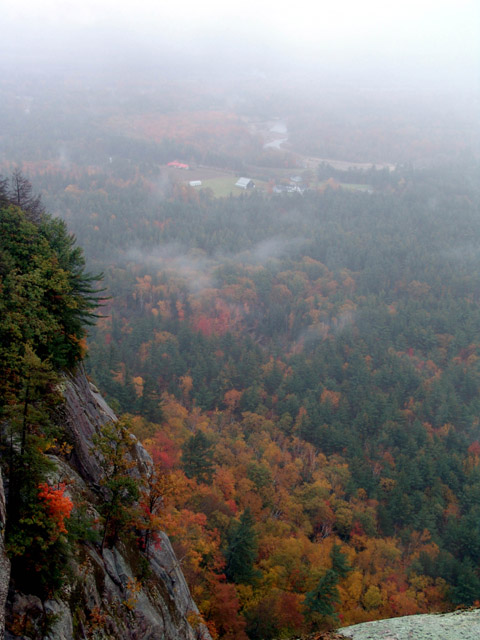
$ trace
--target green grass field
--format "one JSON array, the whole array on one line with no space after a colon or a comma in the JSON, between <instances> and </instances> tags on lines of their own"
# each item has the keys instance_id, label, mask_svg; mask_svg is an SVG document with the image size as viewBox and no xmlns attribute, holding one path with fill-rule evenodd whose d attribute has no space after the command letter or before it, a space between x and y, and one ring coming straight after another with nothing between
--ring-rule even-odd
<instances>
[{"instance_id":1,"label":"green grass field","mask_svg":"<svg viewBox=\"0 0 480 640\"><path fill-rule=\"evenodd\" d=\"M211 188L216 198L223 197L228 197L231 193L235 195L235 191L236 192L241 190L234 186L237 180L234 176L228 175L226 176L209 179L202 181L202 185L201 188Z\"/></svg>"},{"instance_id":2,"label":"green grass field","mask_svg":"<svg viewBox=\"0 0 480 640\"><path fill-rule=\"evenodd\" d=\"M199 188L211 188L216 198L232 196L238 196L247 192L243 189L235 186L238 178L229 176L215 178L202 181L202 186ZM266 187L266 183L258 180L254 180L257 189L264 190Z\"/></svg>"},{"instance_id":3,"label":"green grass field","mask_svg":"<svg viewBox=\"0 0 480 640\"><path fill-rule=\"evenodd\" d=\"M367 184L360 184L337 182L339 187L346 190L367 192L372 190L371 185ZM311 188L321 188L326 186L328 181L323 179L322 181L312 181L310 184Z\"/></svg>"},{"instance_id":4,"label":"green grass field","mask_svg":"<svg viewBox=\"0 0 480 640\"><path fill-rule=\"evenodd\" d=\"M340 183L340 186L345 189L349 190L364 191L369 191L372 189L371 185L365 184L358 184Z\"/></svg>"}]
</instances>

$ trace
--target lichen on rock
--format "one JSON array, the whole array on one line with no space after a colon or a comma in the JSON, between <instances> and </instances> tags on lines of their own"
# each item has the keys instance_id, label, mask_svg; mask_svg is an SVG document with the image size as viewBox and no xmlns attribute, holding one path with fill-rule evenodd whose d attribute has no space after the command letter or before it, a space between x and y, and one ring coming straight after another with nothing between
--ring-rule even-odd
<instances>
[{"instance_id":1,"label":"lichen on rock","mask_svg":"<svg viewBox=\"0 0 480 640\"><path fill-rule=\"evenodd\" d=\"M466 611L460 610L454 612L441 614L422 614L363 623L337 630L342 636L356 640L478 640L480 636L480 609Z\"/></svg>"}]
</instances>

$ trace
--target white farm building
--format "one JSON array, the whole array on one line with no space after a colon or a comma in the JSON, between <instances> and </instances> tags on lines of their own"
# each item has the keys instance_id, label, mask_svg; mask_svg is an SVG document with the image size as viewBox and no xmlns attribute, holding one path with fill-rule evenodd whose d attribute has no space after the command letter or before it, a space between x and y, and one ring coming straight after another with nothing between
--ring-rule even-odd
<instances>
[{"instance_id":1,"label":"white farm building","mask_svg":"<svg viewBox=\"0 0 480 640\"><path fill-rule=\"evenodd\" d=\"M242 177L236 182L235 186L239 187L243 189L250 189L255 187L255 185L252 179L244 177Z\"/></svg>"}]
</instances>

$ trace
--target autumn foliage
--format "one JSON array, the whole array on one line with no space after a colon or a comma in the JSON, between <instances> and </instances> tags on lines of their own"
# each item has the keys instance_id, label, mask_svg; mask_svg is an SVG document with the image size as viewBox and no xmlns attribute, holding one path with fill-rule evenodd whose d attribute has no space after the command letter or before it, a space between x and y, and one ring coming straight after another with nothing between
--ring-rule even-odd
<instances>
[{"instance_id":1,"label":"autumn foliage","mask_svg":"<svg viewBox=\"0 0 480 640\"><path fill-rule=\"evenodd\" d=\"M38 497L44 504L48 515L53 522L58 536L62 533L68 533L65 524L65 520L69 518L73 507L73 503L71 499L65 495L65 484L61 483L56 487L49 486L47 483L41 483L38 488Z\"/></svg>"},{"instance_id":2,"label":"autumn foliage","mask_svg":"<svg viewBox=\"0 0 480 640\"><path fill-rule=\"evenodd\" d=\"M89 341L90 372L118 411L130 414L132 427L152 455L166 500L157 502L158 490L140 496L141 512L121 523L147 533L161 527L171 536L180 564L203 616L220 636L245 633L253 640L300 634L333 625L472 604L480 596L478 507L480 456L478 441L480 378L478 352L480 269L466 239L480 237L477 184L466 165L420 172L404 167L390 173L366 171L371 192L345 188L338 176L318 168L327 183L321 191L269 196L259 193L220 200L182 185L158 194L153 167L149 179L132 170L126 180L95 169L57 178L68 182L60 198L68 219L98 265L107 266L107 284L113 292ZM249 541L247 571L240 571L234 549ZM148 135L163 131L168 118L146 118ZM352 570L342 575L331 556L338 547ZM188 136L195 123L177 120ZM237 539L248 512L253 519Z\"/></svg>"}]
</instances>

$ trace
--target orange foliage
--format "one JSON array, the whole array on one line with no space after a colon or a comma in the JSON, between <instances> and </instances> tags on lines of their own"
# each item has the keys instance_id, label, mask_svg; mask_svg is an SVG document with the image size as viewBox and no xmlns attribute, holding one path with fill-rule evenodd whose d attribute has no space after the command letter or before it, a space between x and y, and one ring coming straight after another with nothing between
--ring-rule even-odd
<instances>
[{"instance_id":1,"label":"orange foliage","mask_svg":"<svg viewBox=\"0 0 480 640\"><path fill-rule=\"evenodd\" d=\"M163 431L158 431L151 437L144 441L144 445L154 462L154 464L165 470L171 469L179 463L180 451L178 445Z\"/></svg>"},{"instance_id":2,"label":"orange foliage","mask_svg":"<svg viewBox=\"0 0 480 640\"><path fill-rule=\"evenodd\" d=\"M142 397L143 393L144 382L142 377L138 376L133 378L133 382L135 393L138 397Z\"/></svg>"},{"instance_id":3,"label":"orange foliage","mask_svg":"<svg viewBox=\"0 0 480 640\"><path fill-rule=\"evenodd\" d=\"M70 498L65 495L65 485L63 482L56 487L49 486L46 482L38 485L38 497L45 505L49 516L54 523L57 531L56 537L62 533L68 533L65 524L65 520L69 518L73 508L73 504Z\"/></svg>"},{"instance_id":4,"label":"orange foliage","mask_svg":"<svg viewBox=\"0 0 480 640\"><path fill-rule=\"evenodd\" d=\"M324 388L321 395L321 403L330 403L333 408L337 409L341 398L341 393L328 390Z\"/></svg>"},{"instance_id":5,"label":"orange foliage","mask_svg":"<svg viewBox=\"0 0 480 640\"><path fill-rule=\"evenodd\" d=\"M191 589L206 620L220 637L242 638L244 631L241 608L255 616L263 611L275 612L280 634L305 631L302 609L303 597L331 562L329 553L341 535L343 551L354 570L339 582L340 602L337 608L344 624L429 610L433 602L440 608L445 598L441 582L407 573L411 563L423 552L434 558L438 551L426 532L412 533L410 545L402 544L395 538L378 538L367 534L369 522L375 529L378 504L362 487L348 498L346 492L350 477L349 467L341 456L326 457L297 437L283 433L274 421L254 412L244 412L239 420L235 415L242 393L233 388L224 394L226 412L204 413L197 407L188 408L167 394L163 395L164 427L145 442L159 468L169 469L176 491L161 513L161 525L170 535ZM225 540L235 514L248 507L255 518L258 547L256 567L260 572L257 584L235 587L223 581ZM216 464L211 486L189 480L179 468L181 443L199 426L213 438ZM389 451L383 451L375 462L380 474L395 466L395 460ZM336 408L340 406L341 394L324 388L320 400ZM277 367L286 376L287 370L283 361L271 359L261 369L266 376ZM395 490L395 481L382 474L378 480L385 494ZM457 506L454 496L445 494L445 517L455 513ZM307 411L301 406L296 420L299 426ZM414 400L406 402L406 411L415 412ZM190 392L189 375L179 382ZM471 458L480 447L473 444L470 453ZM448 427L439 431L448 433Z\"/></svg>"},{"instance_id":6,"label":"orange foliage","mask_svg":"<svg viewBox=\"0 0 480 640\"><path fill-rule=\"evenodd\" d=\"M224 401L226 405L229 412L233 412L237 408L243 393L234 389L231 389L224 394Z\"/></svg>"},{"instance_id":7,"label":"orange foliage","mask_svg":"<svg viewBox=\"0 0 480 640\"><path fill-rule=\"evenodd\" d=\"M245 632L245 620L239 615L240 605L235 586L222 581L220 577L212 575L210 578L210 591L216 595L210 602L204 604L202 608L207 610L209 617L213 620L216 632L222 640L249 640Z\"/></svg>"}]
</instances>

